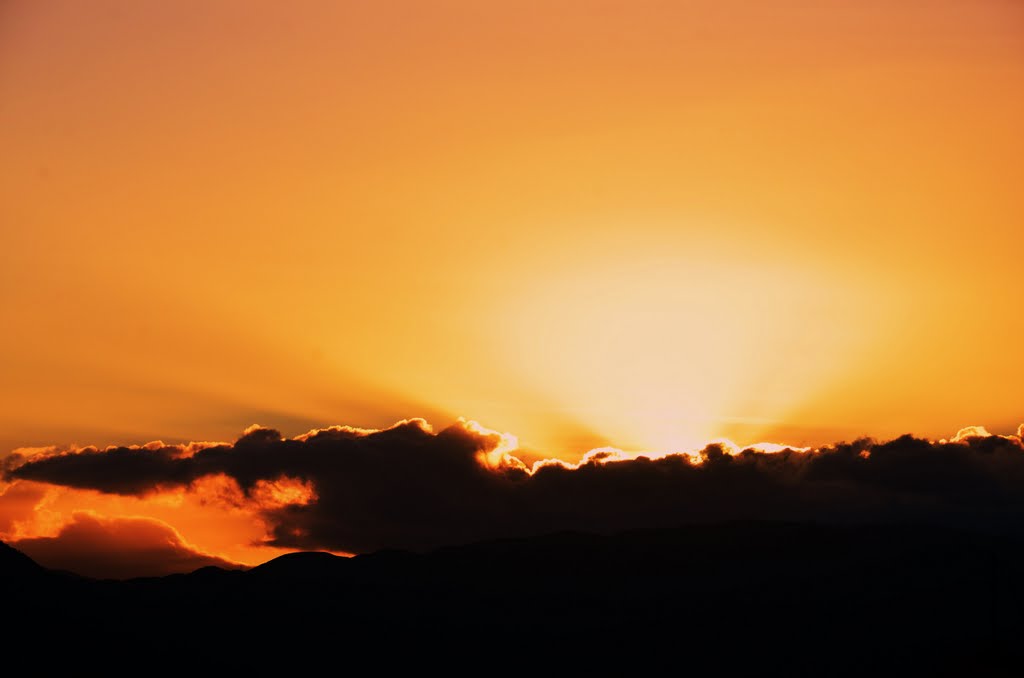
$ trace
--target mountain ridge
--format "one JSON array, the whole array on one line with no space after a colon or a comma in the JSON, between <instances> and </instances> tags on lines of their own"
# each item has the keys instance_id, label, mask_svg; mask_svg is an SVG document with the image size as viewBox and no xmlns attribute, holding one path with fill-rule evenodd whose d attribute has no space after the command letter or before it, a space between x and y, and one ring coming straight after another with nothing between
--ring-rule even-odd
<instances>
[{"instance_id":1,"label":"mountain ridge","mask_svg":"<svg viewBox=\"0 0 1024 678\"><path fill-rule=\"evenodd\" d=\"M1023 631L1024 590L1015 573L1024 565L1024 544L1016 539L928 526L831 525L748 521L600 534L568 532L450 546L423 553L386 551L346 558L323 552L288 553L244 572L207 567L184 575L128 580L75 580L53 574L6 589L8 609L19 604L28 629L51 628L55 619L74 632L64 638L79 648L75 668L111 637L155 653L170 639L189 661L256 670L349 661L371 661L404 668L434 661L467 666L501 657L501 666L528 668L539 660L533 649L542 648L550 661L565 669L658 670L685 665L691 674L826 675L887 674L940 675L947 670L992 676L1024 665L1024 654L1016 640ZM12 647L37 646L39 637L15 627ZM302 647L304 654L261 655L258 648ZM10 582L5 557L0 562L1 581ZM383 642L401 651L376 653Z\"/></svg>"}]
</instances>

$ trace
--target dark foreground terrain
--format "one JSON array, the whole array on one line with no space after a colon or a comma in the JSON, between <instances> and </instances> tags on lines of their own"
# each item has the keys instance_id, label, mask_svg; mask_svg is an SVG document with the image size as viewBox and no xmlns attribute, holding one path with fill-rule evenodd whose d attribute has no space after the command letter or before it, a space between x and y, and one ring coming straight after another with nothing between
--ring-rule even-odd
<instances>
[{"instance_id":1,"label":"dark foreground terrain","mask_svg":"<svg viewBox=\"0 0 1024 678\"><path fill-rule=\"evenodd\" d=\"M183 671L205 675L214 669L240 673L325 670L331 674L406 671L421 673L592 671L615 674L832 676L891 675L1007 676L1024 674L1024 544L1017 540L934 528L896 527L838 527L773 523L732 523L601 536L568 533L447 548L425 554L383 552L347 559L320 553L290 554L243 573L207 568L185 575L124 581L94 581L43 569L12 548L0 545L0 592L3 615L2 665L48 676L63 671L142 675Z\"/></svg>"}]
</instances>

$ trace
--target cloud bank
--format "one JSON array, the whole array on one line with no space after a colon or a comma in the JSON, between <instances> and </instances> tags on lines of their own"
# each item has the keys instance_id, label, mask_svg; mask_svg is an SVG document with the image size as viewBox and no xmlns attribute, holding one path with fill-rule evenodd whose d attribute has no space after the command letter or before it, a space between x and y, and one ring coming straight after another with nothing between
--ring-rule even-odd
<instances>
[{"instance_id":1,"label":"cloud bank","mask_svg":"<svg viewBox=\"0 0 1024 678\"><path fill-rule=\"evenodd\" d=\"M117 579L144 576L162 576L174 573L191 571L207 566L216 566L229 569L240 568L239 564L201 552L185 542L173 527L161 521L150 518L105 518L86 511L74 512L72 521L62 527L56 536L21 539L17 543L17 548L45 567L71 571L88 577Z\"/></svg>"},{"instance_id":2,"label":"cloud bank","mask_svg":"<svg viewBox=\"0 0 1024 678\"><path fill-rule=\"evenodd\" d=\"M267 525L267 545L291 548L366 552L382 548L424 549L450 544L571 529L601 532L711 521L751 519L832 522L923 522L1010 532L1024 530L1024 450L1020 436L994 436L978 426L963 430L950 441L929 441L907 435L884 443L866 439L811 449L735 449L713 443L699 453L633 457L611 450L593 451L578 466L550 460L527 467L515 457L515 439L464 420L436 433L423 420L413 419L380 431L335 426L286 440L275 430L253 426L233 444L161 445L39 452L30 456L12 455L4 461L7 481L23 479L119 495L142 495L171 490L201 492L216 478L234 488L220 495L223 501L243 503L257 511Z\"/></svg>"}]
</instances>

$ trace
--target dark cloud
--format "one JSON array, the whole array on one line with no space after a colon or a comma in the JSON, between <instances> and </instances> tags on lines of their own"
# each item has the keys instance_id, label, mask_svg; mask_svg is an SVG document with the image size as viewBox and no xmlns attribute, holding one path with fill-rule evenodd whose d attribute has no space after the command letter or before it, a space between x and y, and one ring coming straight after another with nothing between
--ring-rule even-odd
<instances>
[{"instance_id":1,"label":"dark cloud","mask_svg":"<svg viewBox=\"0 0 1024 678\"><path fill-rule=\"evenodd\" d=\"M145 576L160 576L180 572L188 572L211 565L227 568L240 568L239 564L200 552L187 544L173 528L158 520L147 518L104 518L85 512L75 512L72 522L63 526L56 537L37 537L18 540L14 545L37 562L51 569L61 569L96 578L123 578Z\"/></svg>"},{"instance_id":2,"label":"dark cloud","mask_svg":"<svg viewBox=\"0 0 1024 678\"><path fill-rule=\"evenodd\" d=\"M119 494L140 494L172 487L188 487L207 476L224 475L234 480L267 521L271 545L364 552L386 547L418 549L495 537L526 535L566 529L604 531L708 521L755 519L844 522L878 521L923 522L1016 531L1024 524L1024 452L1019 437L990 436L980 428L948 441L929 441L907 436L881 443L866 439L805 451L731 451L712 444L695 460L687 455L625 459L613 453L592 453L578 466L546 462L529 469L505 452L508 439L470 424L459 423L434 434L422 420L411 420L379 432L336 427L285 440L272 429L252 428L234 444L195 448L167 446L47 453L7 460L7 476ZM288 489L311 488L302 501L288 501Z\"/></svg>"}]
</instances>

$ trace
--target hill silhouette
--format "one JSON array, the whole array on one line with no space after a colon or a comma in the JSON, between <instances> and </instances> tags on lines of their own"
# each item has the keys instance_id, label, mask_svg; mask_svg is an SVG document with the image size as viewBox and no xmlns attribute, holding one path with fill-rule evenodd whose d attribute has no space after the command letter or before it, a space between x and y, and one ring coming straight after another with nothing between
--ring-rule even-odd
<instances>
[{"instance_id":1,"label":"hill silhouette","mask_svg":"<svg viewBox=\"0 0 1024 678\"><path fill-rule=\"evenodd\" d=\"M0 586L12 584L16 580L27 577L33 578L45 576L47 571L30 558L16 549L0 541L0 582Z\"/></svg>"},{"instance_id":2,"label":"hill silhouette","mask_svg":"<svg viewBox=\"0 0 1024 678\"><path fill-rule=\"evenodd\" d=\"M290 578L305 579L319 579L327 577L340 576L348 563L348 559L324 552L298 552L280 556L250 570L251 576L274 579L286 579Z\"/></svg>"},{"instance_id":3,"label":"hill silhouette","mask_svg":"<svg viewBox=\"0 0 1024 678\"><path fill-rule=\"evenodd\" d=\"M165 668L198 666L250 670L356 667L381 671L428 666L478 670L543 669L621 671L671 671L685 675L1010 675L1024 664L1020 638L1024 598L1019 573L1024 562L1024 545L1019 540L941 528L897 526L843 526L745 522L626 532L613 535L563 533L454 546L425 553L386 551L348 558L313 552L285 555L245 572L207 567L187 575L121 581L74 579L44 570L9 546L0 549L7 627L4 662L45 669L100 669L108 673L138 672L140 666L119 648L131 648L131 656L153 656Z\"/></svg>"}]
</instances>

